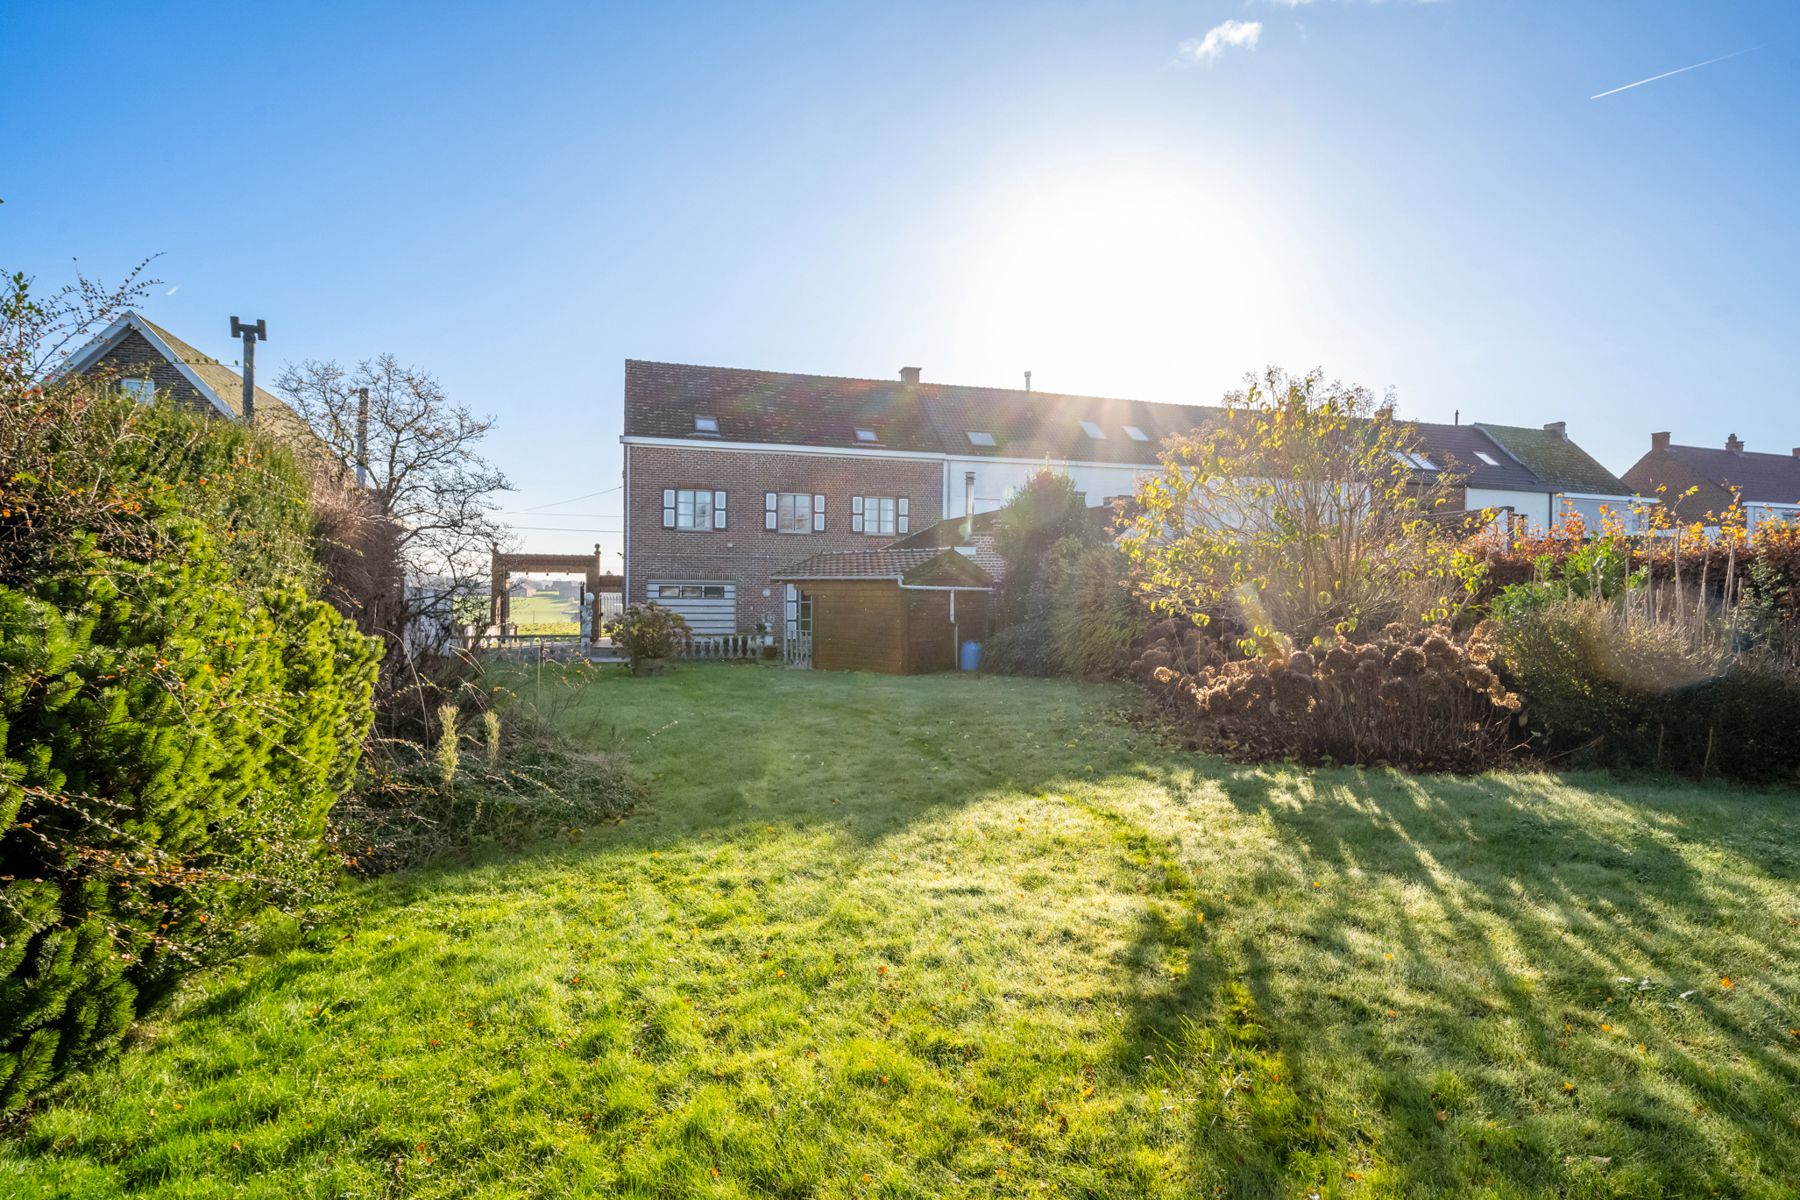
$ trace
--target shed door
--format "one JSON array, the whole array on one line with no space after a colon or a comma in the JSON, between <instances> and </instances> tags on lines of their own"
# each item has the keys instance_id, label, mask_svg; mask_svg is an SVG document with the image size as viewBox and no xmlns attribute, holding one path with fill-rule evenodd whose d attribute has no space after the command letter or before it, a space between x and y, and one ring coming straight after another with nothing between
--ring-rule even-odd
<instances>
[{"instance_id":1,"label":"shed door","mask_svg":"<svg viewBox=\"0 0 1800 1200\"><path fill-rule=\"evenodd\" d=\"M648 595L652 601L681 615L695 633L710 635L738 633L735 584L723 582L651 581L648 585Z\"/></svg>"},{"instance_id":2,"label":"shed door","mask_svg":"<svg viewBox=\"0 0 1800 1200\"><path fill-rule=\"evenodd\" d=\"M790 584L785 587L783 653L788 665L810 668L812 664L813 626L812 612L813 600L811 596L800 591L795 585Z\"/></svg>"}]
</instances>

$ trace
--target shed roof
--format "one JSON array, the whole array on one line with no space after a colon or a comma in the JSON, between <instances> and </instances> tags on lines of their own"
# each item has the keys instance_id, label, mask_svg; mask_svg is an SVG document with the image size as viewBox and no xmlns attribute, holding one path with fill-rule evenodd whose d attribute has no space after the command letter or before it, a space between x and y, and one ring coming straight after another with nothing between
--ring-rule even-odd
<instances>
[{"instance_id":1,"label":"shed roof","mask_svg":"<svg viewBox=\"0 0 1800 1200\"><path fill-rule=\"evenodd\" d=\"M937 547L913 547L870 550L823 552L772 574L771 579L777 581L856 580L886 580L918 586L948 586L991 588L995 580L971 559L955 550Z\"/></svg>"}]
</instances>

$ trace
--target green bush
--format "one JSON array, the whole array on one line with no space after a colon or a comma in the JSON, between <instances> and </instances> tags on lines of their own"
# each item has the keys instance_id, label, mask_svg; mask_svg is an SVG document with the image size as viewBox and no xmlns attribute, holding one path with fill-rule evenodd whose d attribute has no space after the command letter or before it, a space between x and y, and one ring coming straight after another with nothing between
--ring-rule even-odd
<instances>
[{"instance_id":1,"label":"green bush","mask_svg":"<svg viewBox=\"0 0 1800 1200\"><path fill-rule=\"evenodd\" d=\"M1026 579L1024 595L1013 606L1013 618L990 638L987 653L989 668L1000 673L1033 676L1066 674L1091 679L1120 677L1130 672L1137 645L1148 626L1148 612L1129 587L1129 562L1115 547L1069 536L1042 553Z\"/></svg>"},{"instance_id":2,"label":"green bush","mask_svg":"<svg viewBox=\"0 0 1800 1200\"><path fill-rule=\"evenodd\" d=\"M1148 627L1147 610L1130 588L1129 562L1121 551L1110 545L1084 545L1066 542L1057 548L1053 570L1055 599L1049 622L1058 665L1063 672L1089 679L1117 677L1129 672L1135 648Z\"/></svg>"},{"instance_id":3,"label":"green bush","mask_svg":"<svg viewBox=\"0 0 1800 1200\"><path fill-rule=\"evenodd\" d=\"M231 946L234 929L268 904L305 896L330 876L321 841L326 812L352 779L370 714L376 648L308 590L315 584L305 480L291 462L244 431L168 408L65 389L10 398L0 422L0 457L10 465L0 496L0 1113L16 1110L32 1093L100 1055L186 968Z\"/></svg>"},{"instance_id":4,"label":"green bush","mask_svg":"<svg viewBox=\"0 0 1800 1200\"><path fill-rule=\"evenodd\" d=\"M684 618L671 610L650 602L629 605L609 629L613 642L625 650L633 664L644 660L666 659L675 655L692 634Z\"/></svg>"},{"instance_id":5,"label":"green bush","mask_svg":"<svg viewBox=\"0 0 1800 1200\"><path fill-rule=\"evenodd\" d=\"M1594 597L1537 598L1505 606L1498 639L1503 669L1524 700L1527 725L1538 750L1592 765L1730 776L1750 780L1793 780L1800 771L1800 739L1794 735L1794 713L1800 710L1800 668L1779 655L1736 645L1734 639L1689 621L1650 618L1633 606Z\"/></svg>"}]
</instances>

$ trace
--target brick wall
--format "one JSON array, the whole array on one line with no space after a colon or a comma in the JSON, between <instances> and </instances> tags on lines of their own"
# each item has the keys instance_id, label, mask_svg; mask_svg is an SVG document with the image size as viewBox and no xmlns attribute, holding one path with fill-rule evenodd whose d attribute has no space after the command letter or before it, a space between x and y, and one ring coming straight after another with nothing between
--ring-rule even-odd
<instances>
[{"instance_id":1,"label":"brick wall","mask_svg":"<svg viewBox=\"0 0 1800 1200\"><path fill-rule=\"evenodd\" d=\"M762 620L778 631L782 617L782 587L768 582L771 573L821 551L874 549L894 539L851 532L852 495L908 497L911 527L915 532L941 519L943 464L935 460L804 454L682 447L626 445L630 490L625 507L628 530L628 602L645 601L645 582L654 579L736 583L739 624L747 628ZM662 493L665 488L726 490L728 522L725 530L693 531L662 528ZM764 529L764 493L774 491L825 495L826 530L822 533L784 534Z\"/></svg>"},{"instance_id":2,"label":"brick wall","mask_svg":"<svg viewBox=\"0 0 1800 1200\"><path fill-rule=\"evenodd\" d=\"M174 396L185 406L210 415L218 412L211 401L202 396L171 362L155 349L134 327L128 330L119 343L86 369L85 376L115 379L152 379L159 397Z\"/></svg>"}]
</instances>

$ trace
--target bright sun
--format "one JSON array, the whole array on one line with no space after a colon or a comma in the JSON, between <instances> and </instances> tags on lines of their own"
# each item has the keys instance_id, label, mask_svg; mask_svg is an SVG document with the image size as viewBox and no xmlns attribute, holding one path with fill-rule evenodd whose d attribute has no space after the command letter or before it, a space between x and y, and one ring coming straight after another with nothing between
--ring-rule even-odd
<instances>
[{"instance_id":1,"label":"bright sun","mask_svg":"<svg viewBox=\"0 0 1800 1200\"><path fill-rule=\"evenodd\" d=\"M1235 380L1280 333L1283 283L1291 280L1278 222L1248 195L1235 194L1225 183L1132 171L1098 178L1069 178L1007 188L968 251L960 309L965 326L996 354L1038 368L1046 385L1056 388L1147 388L1167 394L1166 380ZM1215 400L1217 391L1178 398Z\"/></svg>"}]
</instances>

